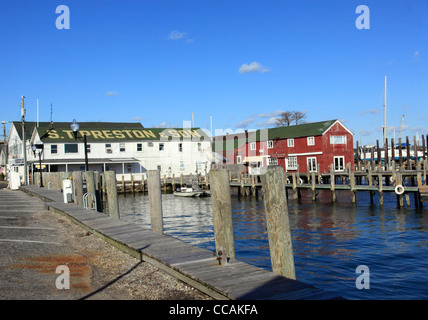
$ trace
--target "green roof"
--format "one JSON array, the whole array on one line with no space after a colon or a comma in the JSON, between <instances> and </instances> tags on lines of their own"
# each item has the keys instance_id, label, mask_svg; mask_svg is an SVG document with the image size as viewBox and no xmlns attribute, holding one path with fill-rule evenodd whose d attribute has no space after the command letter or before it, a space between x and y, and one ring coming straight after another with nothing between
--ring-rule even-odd
<instances>
[{"instance_id":1,"label":"green roof","mask_svg":"<svg viewBox=\"0 0 428 320\"><path fill-rule=\"evenodd\" d=\"M145 128L139 123L122 123L100 122L80 122L79 129L78 138L82 138L86 134L88 142L109 142L154 140L163 141L172 140L195 139L204 140L208 138L204 132L199 128ZM50 143L61 142L74 142L75 140L72 130L70 128L70 123L59 122L50 127L49 124L41 126L40 124L37 130L40 138L42 142Z\"/></svg>"},{"instance_id":2,"label":"green roof","mask_svg":"<svg viewBox=\"0 0 428 320\"><path fill-rule=\"evenodd\" d=\"M261 129L252 132L248 132L248 139L243 138L231 139L223 140L223 144L217 139L222 139L222 137L216 137L216 142L213 143L212 148L214 152L218 144L224 148L220 150L233 150L247 142L264 141L269 140L293 138L305 137L322 135L328 128L334 124L337 120L329 120L327 121L315 122L288 126L265 129ZM230 136L234 136L232 133Z\"/></svg>"},{"instance_id":3,"label":"green roof","mask_svg":"<svg viewBox=\"0 0 428 320\"><path fill-rule=\"evenodd\" d=\"M328 128L334 124L338 120L330 120L326 121L316 122L302 124L268 129L268 139L270 140L278 138L284 139L289 138L295 138L311 136L315 136L322 135Z\"/></svg>"}]
</instances>

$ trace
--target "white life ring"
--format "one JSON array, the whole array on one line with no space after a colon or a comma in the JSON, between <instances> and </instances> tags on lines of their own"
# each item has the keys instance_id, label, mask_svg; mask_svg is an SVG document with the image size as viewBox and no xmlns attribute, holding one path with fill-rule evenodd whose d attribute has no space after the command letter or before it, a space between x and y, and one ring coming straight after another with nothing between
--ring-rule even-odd
<instances>
[{"instance_id":1,"label":"white life ring","mask_svg":"<svg viewBox=\"0 0 428 320\"><path fill-rule=\"evenodd\" d=\"M395 180L396 179L392 176L391 175L390 179L389 179L392 184Z\"/></svg>"},{"instance_id":2,"label":"white life ring","mask_svg":"<svg viewBox=\"0 0 428 320\"><path fill-rule=\"evenodd\" d=\"M401 195L403 194L405 189L404 188L402 185L397 185L395 188L395 192L397 195Z\"/></svg>"},{"instance_id":3,"label":"white life ring","mask_svg":"<svg viewBox=\"0 0 428 320\"><path fill-rule=\"evenodd\" d=\"M301 186L303 183L303 182L302 178L299 178L299 182Z\"/></svg>"}]
</instances>

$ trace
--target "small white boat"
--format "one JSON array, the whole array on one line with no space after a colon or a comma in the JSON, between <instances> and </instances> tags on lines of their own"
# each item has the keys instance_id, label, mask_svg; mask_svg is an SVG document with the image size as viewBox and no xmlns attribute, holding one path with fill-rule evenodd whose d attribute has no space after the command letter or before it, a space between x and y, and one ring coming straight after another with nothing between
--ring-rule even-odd
<instances>
[{"instance_id":1,"label":"small white boat","mask_svg":"<svg viewBox=\"0 0 428 320\"><path fill-rule=\"evenodd\" d=\"M173 192L175 196L188 197L204 197L209 195L208 193L203 190L202 190L199 188L191 185L187 185L186 187L177 188L177 190Z\"/></svg>"}]
</instances>

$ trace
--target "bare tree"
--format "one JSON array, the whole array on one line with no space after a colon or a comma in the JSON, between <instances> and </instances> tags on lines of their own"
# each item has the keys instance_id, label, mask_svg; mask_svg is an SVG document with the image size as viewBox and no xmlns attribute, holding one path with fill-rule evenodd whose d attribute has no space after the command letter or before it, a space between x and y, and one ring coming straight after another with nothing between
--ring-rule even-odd
<instances>
[{"instance_id":1,"label":"bare tree","mask_svg":"<svg viewBox=\"0 0 428 320\"><path fill-rule=\"evenodd\" d=\"M275 123L277 127L285 126L289 126L294 122L296 125L306 123L305 118L306 120L306 114L305 112L295 111L286 111L281 113L279 117L277 118Z\"/></svg>"},{"instance_id":2,"label":"bare tree","mask_svg":"<svg viewBox=\"0 0 428 320\"><path fill-rule=\"evenodd\" d=\"M293 121L294 121L296 125L306 123L306 113L304 112L296 111L292 111L292 113Z\"/></svg>"},{"instance_id":3,"label":"bare tree","mask_svg":"<svg viewBox=\"0 0 428 320\"><path fill-rule=\"evenodd\" d=\"M275 123L277 127L285 126L289 126L294 119L293 120L293 116L292 112L288 111L284 111L286 112L282 112L278 118L277 118Z\"/></svg>"}]
</instances>

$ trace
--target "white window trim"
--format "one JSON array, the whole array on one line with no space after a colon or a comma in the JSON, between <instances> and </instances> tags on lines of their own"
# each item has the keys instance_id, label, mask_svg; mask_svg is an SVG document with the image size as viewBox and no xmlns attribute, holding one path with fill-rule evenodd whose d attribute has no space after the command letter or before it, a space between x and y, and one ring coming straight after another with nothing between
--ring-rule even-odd
<instances>
[{"instance_id":1,"label":"white window trim","mask_svg":"<svg viewBox=\"0 0 428 320\"><path fill-rule=\"evenodd\" d=\"M251 142L250 145L250 150L252 151L256 150L256 142Z\"/></svg>"},{"instance_id":2,"label":"white window trim","mask_svg":"<svg viewBox=\"0 0 428 320\"><path fill-rule=\"evenodd\" d=\"M309 136L311 137L307 137L307 145L310 146L314 146L315 144L315 137L313 136Z\"/></svg>"},{"instance_id":3,"label":"white window trim","mask_svg":"<svg viewBox=\"0 0 428 320\"><path fill-rule=\"evenodd\" d=\"M330 136L330 144L335 145L346 145L347 143L347 136L345 135L334 135ZM344 137L344 142L338 143L334 143L334 138L336 137Z\"/></svg>"},{"instance_id":4,"label":"white window trim","mask_svg":"<svg viewBox=\"0 0 428 320\"><path fill-rule=\"evenodd\" d=\"M242 162L242 156L238 155L236 158L236 160L237 164L241 164Z\"/></svg>"},{"instance_id":5,"label":"white window trim","mask_svg":"<svg viewBox=\"0 0 428 320\"><path fill-rule=\"evenodd\" d=\"M295 146L294 142L294 138L288 138L287 141L287 147L293 147Z\"/></svg>"},{"instance_id":6,"label":"white window trim","mask_svg":"<svg viewBox=\"0 0 428 320\"><path fill-rule=\"evenodd\" d=\"M318 163L317 162L317 158L315 157L308 157L307 156L306 161L308 167L308 160L316 159L315 160L315 170L309 170L309 167L308 170L310 172L316 172L317 170Z\"/></svg>"},{"instance_id":7,"label":"white window trim","mask_svg":"<svg viewBox=\"0 0 428 320\"><path fill-rule=\"evenodd\" d=\"M273 149L273 140L269 140L267 143L267 148L269 149Z\"/></svg>"},{"instance_id":8,"label":"white window trim","mask_svg":"<svg viewBox=\"0 0 428 320\"><path fill-rule=\"evenodd\" d=\"M345 162L345 156L334 156L333 162L334 170L334 171L339 172L344 171L346 167ZM336 159L340 159L341 157L343 160L343 168L341 169L336 169Z\"/></svg>"},{"instance_id":9,"label":"white window trim","mask_svg":"<svg viewBox=\"0 0 428 320\"><path fill-rule=\"evenodd\" d=\"M289 156L288 158L287 156L286 163L286 169L289 170L296 170L298 169L298 165L297 158L296 156ZM291 158L295 158L295 166L290 166L290 163L289 159Z\"/></svg>"}]
</instances>

